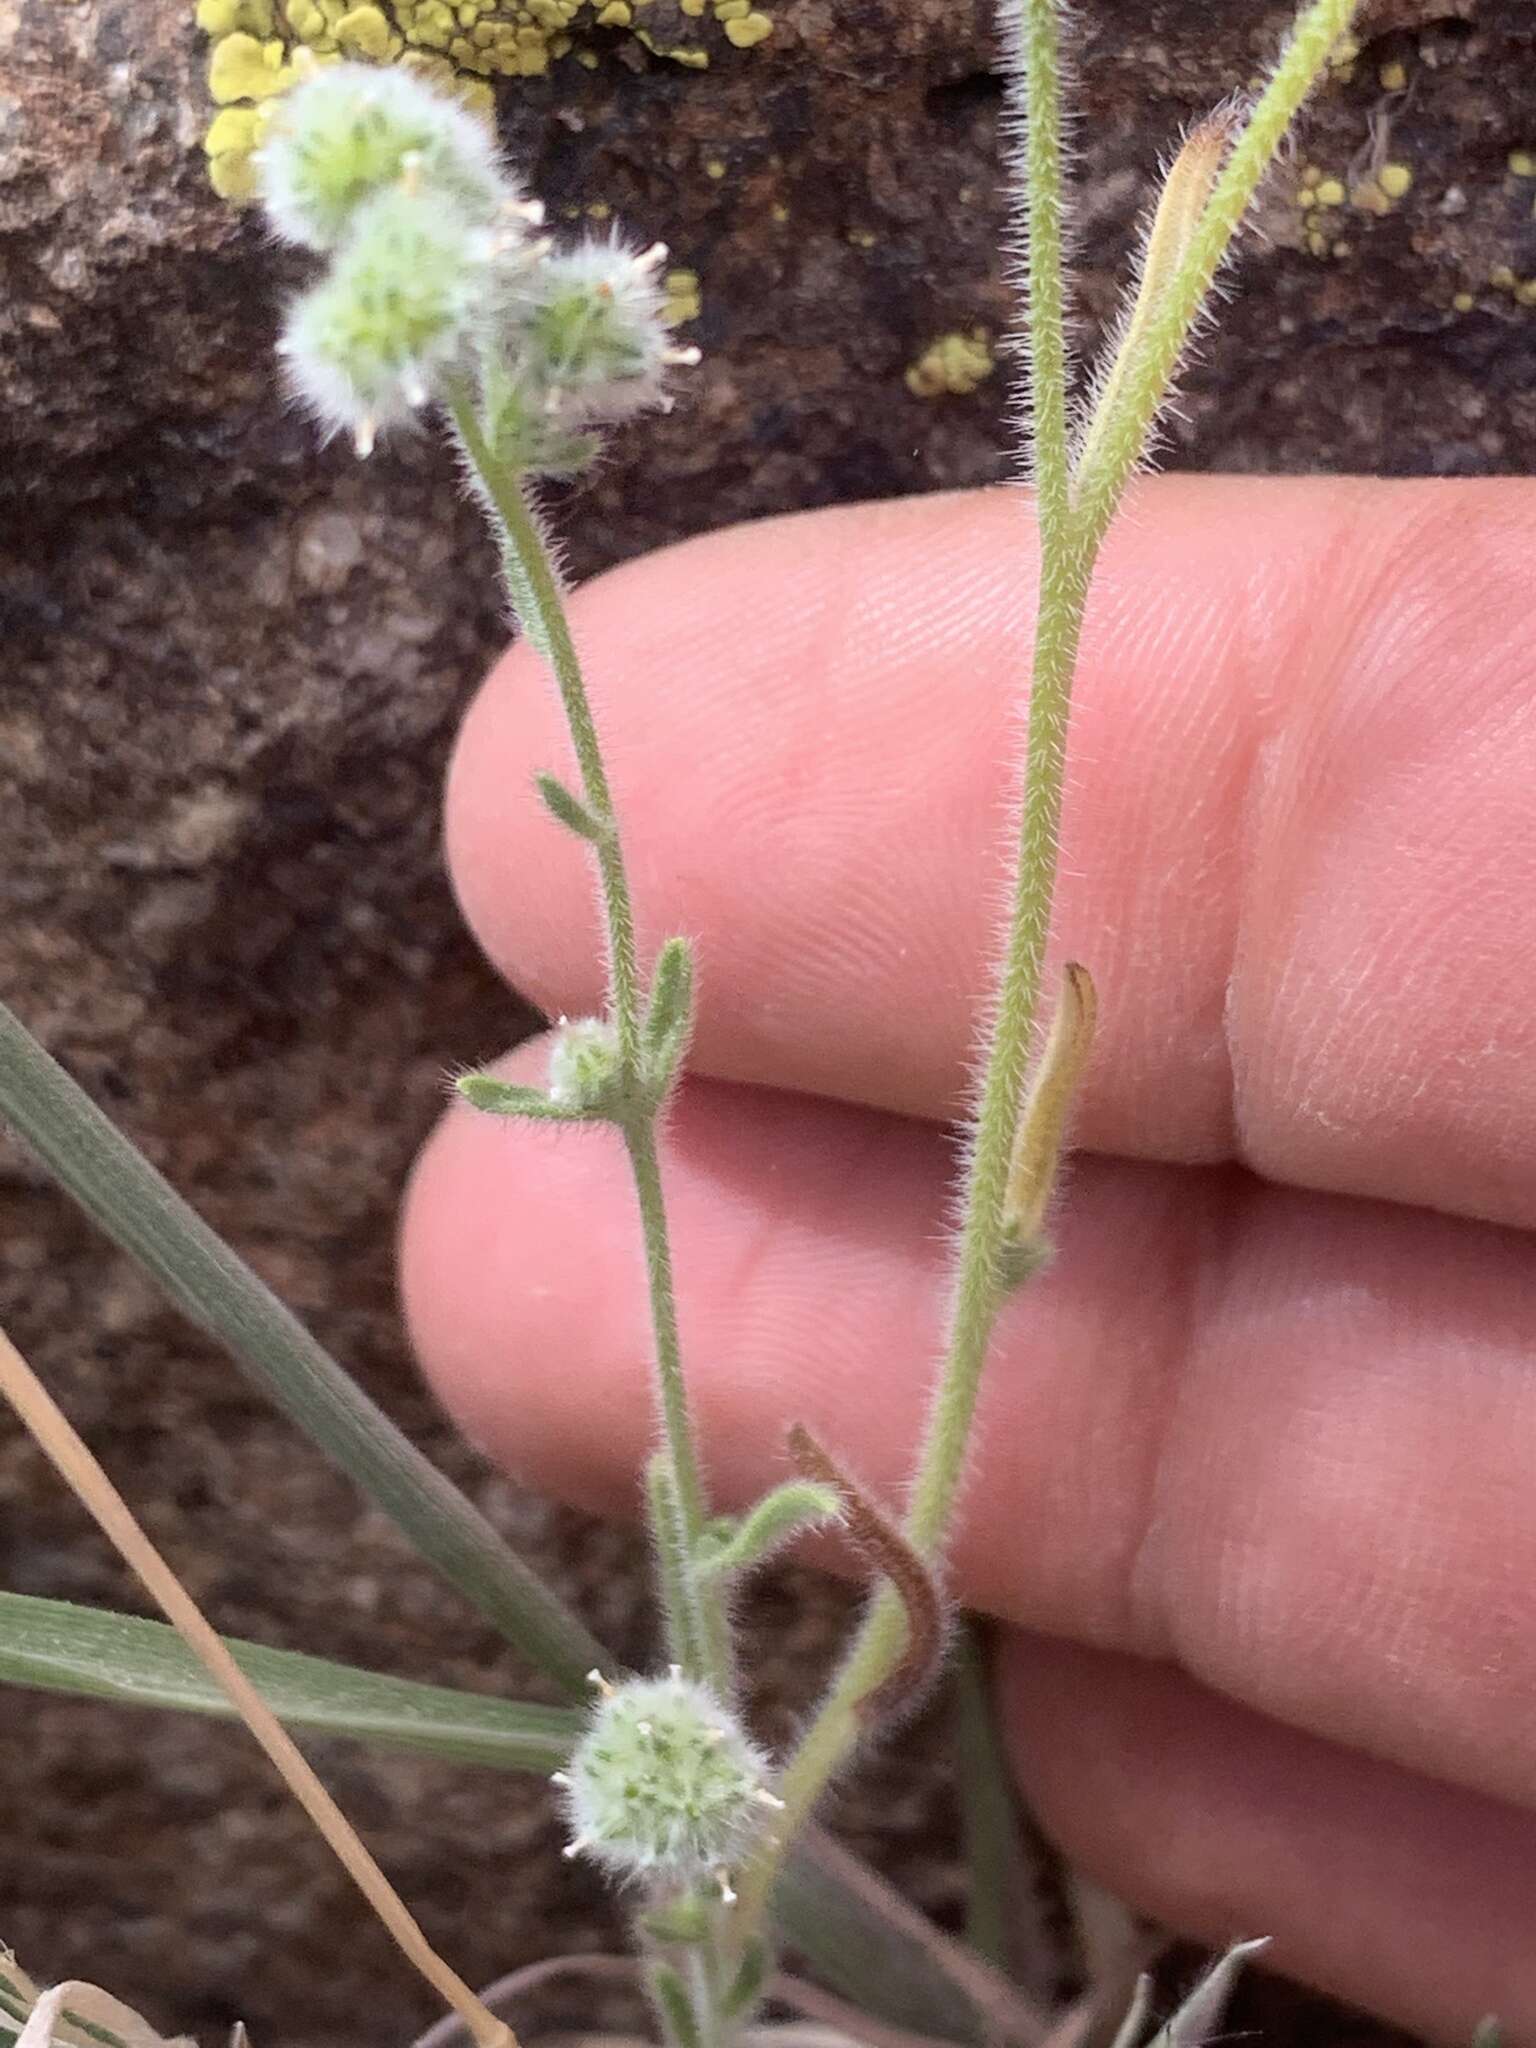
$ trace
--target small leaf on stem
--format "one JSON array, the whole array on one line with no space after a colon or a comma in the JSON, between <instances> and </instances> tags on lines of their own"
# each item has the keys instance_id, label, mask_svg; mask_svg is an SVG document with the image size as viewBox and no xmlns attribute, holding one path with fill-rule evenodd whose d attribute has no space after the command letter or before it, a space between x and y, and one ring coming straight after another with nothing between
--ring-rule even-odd
<instances>
[{"instance_id":1,"label":"small leaf on stem","mask_svg":"<svg viewBox=\"0 0 1536 2048\"><path fill-rule=\"evenodd\" d=\"M574 1122L586 1120L585 1113L553 1101L541 1090L505 1082L489 1074L477 1072L455 1077L454 1090L476 1109L497 1116L530 1118L543 1121Z\"/></svg>"},{"instance_id":2,"label":"small leaf on stem","mask_svg":"<svg viewBox=\"0 0 1536 2048\"><path fill-rule=\"evenodd\" d=\"M1064 969L1062 991L1044 1050L1032 1076L1016 1126L1005 1197L1003 1258L1006 1280L1017 1281L1038 1268L1050 1254L1043 1229L1059 1173L1070 1114L1091 1049L1097 1014L1097 995L1087 968L1069 962Z\"/></svg>"},{"instance_id":3,"label":"small leaf on stem","mask_svg":"<svg viewBox=\"0 0 1536 2048\"><path fill-rule=\"evenodd\" d=\"M943 1599L932 1571L891 1520L859 1483L843 1470L803 1424L796 1423L787 1437L791 1458L807 1478L834 1491L841 1503L844 1532L863 1561L892 1584L905 1612L907 1631L904 1653L889 1674L858 1701L858 1718L869 1723L911 1703L925 1691L942 1661L945 1631Z\"/></svg>"},{"instance_id":4,"label":"small leaf on stem","mask_svg":"<svg viewBox=\"0 0 1536 2048\"><path fill-rule=\"evenodd\" d=\"M670 2048L701 2048L697 2023L684 1981L676 1969L664 1962L655 1962L647 1970L647 1979L653 2000L663 2021Z\"/></svg>"},{"instance_id":5,"label":"small leaf on stem","mask_svg":"<svg viewBox=\"0 0 1536 2048\"><path fill-rule=\"evenodd\" d=\"M1108 438L1131 435L1137 444L1131 461L1141 459L1153 421L1123 417L1120 403L1130 367L1134 366L1155 317L1162 309L1192 245L1201 218L1239 124L1237 107L1229 104L1210 113L1192 129L1168 169L1136 263L1136 286L1108 361L1101 374L1090 420L1073 468L1079 474L1093 462Z\"/></svg>"},{"instance_id":6,"label":"small leaf on stem","mask_svg":"<svg viewBox=\"0 0 1536 2048\"><path fill-rule=\"evenodd\" d=\"M594 814L590 808L555 776L548 773L539 773L535 779L539 795L554 818L578 836L592 844L599 844L611 837L612 828Z\"/></svg>"},{"instance_id":7,"label":"small leaf on stem","mask_svg":"<svg viewBox=\"0 0 1536 2048\"><path fill-rule=\"evenodd\" d=\"M680 1067L692 1029L693 1013L694 970L692 946L687 939L676 935L665 942L658 953L643 1029L647 1080L658 1098L670 1087Z\"/></svg>"},{"instance_id":8,"label":"small leaf on stem","mask_svg":"<svg viewBox=\"0 0 1536 2048\"><path fill-rule=\"evenodd\" d=\"M761 1499L729 1534L702 1553L695 1567L696 1575L704 1581L749 1570L762 1562L801 1533L813 1527L843 1519L841 1496L831 1486L804 1479L782 1484Z\"/></svg>"},{"instance_id":9,"label":"small leaf on stem","mask_svg":"<svg viewBox=\"0 0 1536 2048\"><path fill-rule=\"evenodd\" d=\"M769 1973L770 1955L766 1944L758 1938L749 1943L736 1974L725 1995L722 2011L725 2017L734 2018L750 2012L762 1997Z\"/></svg>"}]
</instances>

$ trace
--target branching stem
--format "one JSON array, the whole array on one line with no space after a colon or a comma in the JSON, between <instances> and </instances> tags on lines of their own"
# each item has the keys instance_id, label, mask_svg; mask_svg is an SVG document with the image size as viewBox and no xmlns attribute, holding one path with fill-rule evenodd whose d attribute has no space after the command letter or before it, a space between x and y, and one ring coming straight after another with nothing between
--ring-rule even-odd
<instances>
[{"instance_id":1,"label":"branching stem","mask_svg":"<svg viewBox=\"0 0 1536 2048\"><path fill-rule=\"evenodd\" d=\"M617 820L587 688L567 619L561 583L533 508L528 479L502 465L482 427L474 398L465 390L451 404L454 427L500 541L505 579L518 617L553 672L579 767L586 806L601 829L595 848L607 937L610 1009L616 1034L623 1088L632 1105L621 1124L639 1209L652 1325L658 1407L676 1515L672 1522L651 1518L663 1597L692 1583L692 1562L709 1515L681 1358L669 1228L656 1143L657 1106L643 1085L641 1043L643 998L632 901ZM668 1615L674 1641L695 1643L702 1663L694 1675L710 1680L724 1696L729 1688L729 1646L721 1601L708 1590L696 1596L703 1613L703 1642L693 1613Z\"/></svg>"}]
</instances>

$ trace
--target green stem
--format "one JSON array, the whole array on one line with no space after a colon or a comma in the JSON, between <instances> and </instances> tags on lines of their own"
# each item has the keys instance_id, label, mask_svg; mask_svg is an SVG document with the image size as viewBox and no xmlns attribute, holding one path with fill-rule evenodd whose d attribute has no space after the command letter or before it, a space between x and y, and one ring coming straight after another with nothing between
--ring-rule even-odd
<instances>
[{"instance_id":1,"label":"green stem","mask_svg":"<svg viewBox=\"0 0 1536 2048\"><path fill-rule=\"evenodd\" d=\"M913 1483L904 1533L926 1559L941 1553L968 1454L980 1381L1004 1293L1001 1268L1009 1164L1028 1067L1056 886L1068 716L1090 578L1100 545L1220 262L1285 131L1354 12L1354 0L1315 0L1299 20L1268 87L1226 162L1165 296L1114 384L1115 429L1095 439L1095 463L1075 481L1070 477L1065 438L1068 362L1064 338L1058 0L1021 0L1014 33L1026 111L1024 200L1028 224L1027 293L1040 567L1028 726L1028 749L1013 900L966 1182L948 1339ZM888 1590L873 1599L851 1651L778 1787L786 1806L778 1839L791 1839L860 1735L859 1707L901 1657L905 1627L901 1604ZM770 1845L742 1877L738 1925L751 1929L764 1914L782 1851Z\"/></svg>"},{"instance_id":2,"label":"green stem","mask_svg":"<svg viewBox=\"0 0 1536 2048\"><path fill-rule=\"evenodd\" d=\"M966 1186L948 1343L924 1437L904 1528L914 1547L928 1559L940 1548L966 1456L981 1374L1002 1296L999 1274L1009 1163L1027 1071L1055 885L1069 703L1088 581L1088 563L1073 545L1066 430L1067 356L1065 342L1057 0L1023 0L1016 41L1026 108L1025 191L1029 227L1026 289L1041 568L1028 726L1028 751L1012 906ZM859 1705L895 1665L903 1648L906 1624L901 1601L887 1589L873 1599L847 1659L777 1788L786 1806L777 1837L788 1841L805 1822L827 1781L859 1738ZM769 1845L741 1878L739 1923L750 1930L766 1911L781 1851Z\"/></svg>"},{"instance_id":3,"label":"green stem","mask_svg":"<svg viewBox=\"0 0 1536 2048\"><path fill-rule=\"evenodd\" d=\"M706 1518L703 1484L694 1446L692 1425L682 1364L669 1233L657 1151L654 1113L649 1110L625 1124L624 1138L631 1165L643 1233L661 1416L683 1530L691 1548L696 1550Z\"/></svg>"},{"instance_id":4,"label":"green stem","mask_svg":"<svg viewBox=\"0 0 1536 2048\"><path fill-rule=\"evenodd\" d=\"M689 1613L672 1611L677 1591L692 1583L692 1561L709 1514L680 1354L669 1229L656 1146L656 1108L644 1089L641 1058L642 992L633 908L619 831L595 722L565 609L561 586L532 504L528 478L501 463L482 428L477 407L468 393L459 393L450 407L456 433L476 476L501 545L505 578L517 614L554 674L580 771L586 804L600 830L595 843L607 937L610 1003L626 1095L639 1106L622 1123L639 1208L653 1333L658 1404L677 1515L651 1518L661 1589L674 1641L694 1641L697 1633ZM719 1600L711 1594L699 1674L723 1684L728 1674L725 1617Z\"/></svg>"},{"instance_id":5,"label":"green stem","mask_svg":"<svg viewBox=\"0 0 1536 2048\"><path fill-rule=\"evenodd\" d=\"M1052 550L1065 541L1070 509L1067 403L1070 378L1065 329L1064 199L1062 161L1062 119L1058 0L1018 0L1019 10L1012 27L1016 39L1013 88L1024 121L1023 186L1018 202L1025 216L1028 236L1023 285L1029 370L1030 437L1038 520Z\"/></svg>"},{"instance_id":6,"label":"green stem","mask_svg":"<svg viewBox=\"0 0 1536 2048\"><path fill-rule=\"evenodd\" d=\"M503 569L517 615L547 661L556 682L582 780L587 807L602 830L596 848L608 946L610 997L626 1080L639 1075L641 988L632 901L609 783L582 670L566 616L561 587L532 504L530 483L524 474L509 473L495 456L471 402L460 398L452 407L455 428L493 510L502 545Z\"/></svg>"}]
</instances>

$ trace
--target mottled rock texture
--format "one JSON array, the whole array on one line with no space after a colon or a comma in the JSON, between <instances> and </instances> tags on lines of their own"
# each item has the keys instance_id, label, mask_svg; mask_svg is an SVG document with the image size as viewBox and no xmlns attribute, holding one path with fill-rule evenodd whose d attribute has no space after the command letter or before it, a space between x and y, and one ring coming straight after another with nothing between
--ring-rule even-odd
<instances>
[{"instance_id":1,"label":"mottled rock texture","mask_svg":"<svg viewBox=\"0 0 1536 2048\"><path fill-rule=\"evenodd\" d=\"M502 634L486 555L445 464L424 442L359 468L275 403L269 341L292 266L205 189L201 40L175 0L0 0L0 780L0 990L419 1438L548 1566L622 1649L642 1651L648 1622L628 1540L519 1498L456 1445L410 1376L391 1294L391 1217L403 1169L436 1109L444 1064L497 1048L518 1020L458 930L437 861L434 795L455 718ZM583 574L711 522L999 476L1002 378L965 397L914 397L903 374L939 336L1004 323L996 58L983 5L951 0L785 0L768 44L683 73L616 35L598 63L503 89L502 127L557 219L596 201L667 241L702 281L704 367L689 405L638 432L564 517ZM1169 459L1205 468L1482 472L1528 468L1536 435L1536 314L1516 290L1536 269L1535 183L1508 174L1508 153L1536 141L1536 16L1527 0L1398 0L1375 9L1353 77L1330 84L1264 204L1220 342L1192 377ZM272 2048L408 2038L424 2004L235 1733L19 1696L4 1700L0 1749L0 1929L42 1975L90 1974L206 2039L239 2013ZM49 1374L221 1624L241 1633L485 1687L513 1682L510 1661L12 1151L0 1171L0 1315ZM474 1978L605 1933L592 1884L561 1864L539 1800L514 1782L337 1750L326 1758L338 1789L458 1964ZM1079 20L1081 314L1089 332L1115 308L1117 271L1159 157L1184 120L1254 74L1287 12L1266 0L1085 0ZM119 1574L13 1430L0 1427L0 1582L90 1601L125 1597ZM846 1808L936 1909L953 1909L941 1782L889 1766L875 1798ZM1303 164L1358 181L1374 159L1410 165L1412 189L1385 217L1337 208L1318 257L1296 196ZM792 1580L758 1602L774 1694L794 1696L793 1649L826 1646L836 1601ZM1398 61L1410 90L1388 95L1380 71Z\"/></svg>"}]
</instances>

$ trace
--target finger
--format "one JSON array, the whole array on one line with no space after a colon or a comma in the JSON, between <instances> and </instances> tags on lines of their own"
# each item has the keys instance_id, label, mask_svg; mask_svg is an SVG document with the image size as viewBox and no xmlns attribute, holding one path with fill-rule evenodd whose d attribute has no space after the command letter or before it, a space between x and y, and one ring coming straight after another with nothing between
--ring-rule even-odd
<instances>
[{"instance_id":1,"label":"finger","mask_svg":"<svg viewBox=\"0 0 1536 2048\"><path fill-rule=\"evenodd\" d=\"M1025 1638L1007 1648L1000 1682L1004 1728L1033 1812L1070 1858L1130 1904L1179 1930L1217 1944L1262 1932L1275 1938L1265 1963L1456 2048L1466 2048L1478 2019L1495 2012L1512 2043L1536 2039L1536 1956L1530 1939L1529 1902L1536 1887L1536 1822L1530 1814L1346 1752L1231 1704L1165 1667L1049 1640Z\"/></svg>"},{"instance_id":2,"label":"finger","mask_svg":"<svg viewBox=\"0 0 1536 2048\"><path fill-rule=\"evenodd\" d=\"M1111 540L1092 602L1076 711L1057 933L1100 984L1103 1022L1080 1129L1087 1146L1174 1161L1244 1160L1267 1177L1536 1224L1536 945L1525 943L1536 893L1536 714L1525 647L1536 488L1520 482L1378 484L1173 478L1144 488ZM998 492L816 514L723 533L623 569L580 594L574 612L611 761L646 948L676 929L698 937L703 995L695 1057L705 1070L935 1116L957 1107L1001 908L1004 819L1020 744L1015 718L1034 574L1022 499ZM533 798L534 771L569 767L558 711L531 655L514 652L471 710L451 774L447 840L462 902L494 961L553 1013L597 1005L601 949L581 850Z\"/></svg>"},{"instance_id":3,"label":"finger","mask_svg":"<svg viewBox=\"0 0 1536 2048\"><path fill-rule=\"evenodd\" d=\"M1529 1587L1536 1582L1536 1387L1528 1352L1536 1315L1536 1262L1515 1234L1416 1211L1278 1191L1232 1171L1085 1160L1076 1174L1055 1266L1007 1311L986 1385L953 1569L960 1596L1025 1626L1178 1662L1208 1685L1297 1726L1536 1805L1536 1633L1529 1627ZM930 1126L747 1088L701 1082L684 1095L667 1145L684 1342L710 1469L725 1504L742 1504L788 1472L783 1433L797 1419L889 1495L897 1495L918 1439L943 1319L947 1142ZM653 1441L647 1314L632 1199L611 1131L503 1125L467 1111L449 1116L416 1171L404 1237L404 1299L420 1355L447 1404L491 1455L544 1490L600 1509L634 1513L636 1476Z\"/></svg>"}]
</instances>

